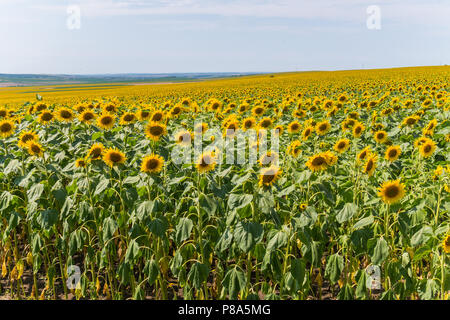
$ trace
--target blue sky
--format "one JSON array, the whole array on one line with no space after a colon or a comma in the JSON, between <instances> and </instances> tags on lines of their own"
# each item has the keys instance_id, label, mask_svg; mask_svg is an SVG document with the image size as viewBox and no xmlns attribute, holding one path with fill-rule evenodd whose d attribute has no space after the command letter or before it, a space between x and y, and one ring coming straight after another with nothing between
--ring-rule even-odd
<instances>
[{"instance_id":1,"label":"blue sky","mask_svg":"<svg viewBox=\"0 0 450 320\"><path fill-rule=\"evenodd\" d=\"M0 0L0 38L2 42L0 53L0 73L70 73L74 74L119 73L214 72L265 72L307 70L328 70L450 64L450 1L446 0L367 0L147 0ZM366 10L369 5L378 5L381 11L381 30L368 30L366 23L368 16ZM72 30L67 27L67 7L76 4L81 11L81 28Z\"/></svg>"}]
</instances>

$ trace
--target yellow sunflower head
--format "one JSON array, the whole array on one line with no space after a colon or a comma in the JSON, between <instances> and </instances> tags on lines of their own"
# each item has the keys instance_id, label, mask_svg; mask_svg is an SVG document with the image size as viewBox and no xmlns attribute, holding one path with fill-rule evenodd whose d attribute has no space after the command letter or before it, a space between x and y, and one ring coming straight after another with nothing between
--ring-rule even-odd
<instances>
[{"instance_id":1,"label":"yellow sunflower head","mask_svg":"<svg viewBox=\"0 0 450 320\"><path fill-rule=\"evenodd\" d=\"M386 142L388 137L387 132L383 130L380 130L376 132L375 131L374 138L377 143L384 143Z\"/></svg>"},{"instance_id":2,"label":"yellow sunflower head","mask_svg":"<svg viewBox=\"0 0 450 320\"><path fill-rule=\"evenodd\" d=\"M175 134L175 142L180 145L184 146L188 146L191 145L192 137L192 133L187 130L182 130Z\"/></svg>"},{"instance_id":3,"label":"yellow sunflower head","mask_svg":"<svg viewBox=\"0 0 450 320\"><path fill-rule=\"evenodd\" d=\"M450 234L447 234L444 239L442 243L443 249L446 254L450 254Z\"/></svg>"},{"instance_id":4,"label":"yellow sunflower head","mask_svg":"<svg viewBox=\"0 0 450 320\"><path fill-rule=\"evenodd\" d=\"M141 169L142 172L151 173L159 173L162 169L164 164L164 160L161 156L153 154L152 154L143 158L142 162Z\"/></svg>"},{"instance_id":5,"label":"yellow sunflower head","mask_svg":"<svg viewBox=\"0 0 450 320\"><path fill-rule=\"evenodd\" d=\"M15 127L14 121L6 120L5 119L0 121L0 137L5 138L9 137L10 136L14 133Z\"/></svg>"},{"instance_id":6,"label":"yellow sunflower head","mask_svg":"<svg viewBox=\"0 0 450 320\"><path fill-rule=\"evenodd\" d=\"M334 150L340 153L344 153L349 148L350 144L350 140L345 138L344 138L337 141L334 146Z\"/></svg>"},{"instance_id":7,"label":"yellow sunflower head","mask_svg":"<svg viewBox=\"0 0 450 320\"><path fill-rule=\"evenodd\" d=\"M370 154L367 159L367 161L364 167L364 173L369 174L367 175L372 176L376 168L377 164L377 159L378 157L374 154Z\"/></svg>"},{"instance_id":8,"label":"yellow sunflower head","mask_svg":"<svg viewBox=\"0 0 450 320\"><path fill-rule=\"evenodd\" d=\"M111 167L116 166L122 164L126 161L126 157L124 153L117 149L112 148L108 148L110 149L105 150L103 157L103 161L109 166Z\"/></svg>"},{"instance_id":9,"label":"yellow sunflower head","mask_svg":"<svg viewBox=\"0 0 450 320\"><path fill-rule=\"evenodd\" d=\"M42 157L43 155L43 149L41 145L37 141L31 140L29 141L28 142L27 147L29 154L33 156Z\"/></svg>"},{"instance_id":10,"label":"yellow sunflower head","mask_svg":"<svg viewBox=\"0 0 450 320\"><path fill-rule=\"evenodd\" d=\"M131 112L125 112L121 117L119 123L121 125L128 125L132 124L137 121L137 117L135 113Z\"/></svg>"},{"instance_id":11,"label":"yellow sunflower head","mask_svg":"<svg viewBox=\"0 0 450 320\"><path fill-rule=\"evenodd\" d=\"M161 123L152 121L147 124L145 131L146 136L150 139L154 141L158 141L162 136L166 134L167 130L165 125Z\"/></svg>"},{"instance_id":12,"label":"yellow sunflower head","mask_svg":"<svg viewBox=\"0 0 450 320\"><path fill-rule=\"evenodd\" d=\"M264 187L262 186L267 187L273 185L279 178L282 172L279 167L273 165L269 167L261 169L259 180L259 186Z\"/></svg>"},{"instance_id":13,"label":"yellow sunflower head","mask_svg":"<svg viewBox=\"0 0 450 320\"><path fill-rule=\"evenodd\" d=\"M93 144L88 152L87 156L92 159L95 160L101 159L104 151L105 149L102 143L96 143L94 144Z\"/></svg>"},{"instance_id":14,"label":"yellow sunflower head","mask_svg":"<svg viewBox=\"0 0 450 320\"><path fill-rule=\"evenodd\" d=\"M90 123L91 121L95 119L96 116L95 113L90 110L85 110L80 114L78 118L80 122L86 123Z\"/></svg>"},{"instance_id":15,"label":"yellow sunflower head","mask_svg":"<svg viewBox=\"0 0 450 320\"><path fill-rule=\"evenodd\" d=\"M200 173L204 173L209 171L214 170L216 163L216 158L213 154L212 152L205 152L199 156L196 163L196 167L199 172Z\"/></svg>"},{"instance_id":16,"label":"yellow sunflower head","mask_svg":"<svg viewBox=\"0 0 450 320\"><path fill-rule=\"evenodd\" d=\"M328 159L325 153L320 153L310 157L306 163L306 166L313 172L326 170L328 167Z\"/></svg>"},{"instance_id":17,"label":"yellow sunflower head","mask_svg":"<svg viewBox=\"0 0 450 320\"><path fill-rule=\"evenodd\" d=\"M18 142L18 146L21 148L25 149L28 148L28 142L32 140L36 141L40 140L39 139L38 135L34 132L30 130L31 131L24 131L20 134Z\"/></svg>"},{"instance_id":18,"label":"yellow sunflower head","mask_svg":"<svg viewBox=\"0 0 450 320\"><path fill-rule=\"evenodd\" d=\"M80 168L85 168L87 165L87 160L84 158L80 158L75 161L75 167Z\"/></svg>"},{"instance_id":19,"label":"yellow sunflower head","mask_svg":"<svg viewBox=\"0 0 450 320\"><path fill-rule=\"evenodd\" d=\"M385 159L390 161L391 162L392 162L398 159L401 153L401 149L400 146L391 146L386 150L385 155Z\"/></svg>"},{"instance_id":20,"label":"yellow sunflower head","mask_svg":"<svg viewBox=\"0 0 450 320\"><path fill-rule=\"evenodd\" d=\"M113 128L115 121L115 115L114 115L111 113L104 113L98 117L97 120L97 126L105 130L109 130L112 128Z\"/></svg>"},{"instance_id":21,"label":"yellow sunflower head","mask_svg":"<svg viewBox=\"0 0 450 320\"><path fill-rule=\"evenodd\" d=\"M395 181L390 181L384 182L380 188L378 188L379 192L378 191L378 196L386 203L391 204L395 203L399 201L404 197L405 193L405 188L404 184L400 183L400 180L393 180Z\"/></svg>"},{"instance_id":22,"label":"yellow sunflower head","mask_svg":"<svg viewBox=\"0 0 450 320\"><path fill-rule=\"evenodd\" d=\"M54 119L54 116L52 112L48 110L46 110L39 114L38 118L38 122L42 124L46 124L50 122Z\"/></svg>"},{"instance_id":23,"label":"yellow sunflower head","mask_svg":"<svg viewBox=\"0 0 450 320\"><path fill-rule=\"evenodd\" d=\"M60 107L62 108L57 109L55 113L55 115L56 119L62 122L71 122L74 118L75 117L74 113L71 109L64 107Z\"/></svg>"},{"instance_id":24,"label":"yellow sunflower head","mask_svg":"<svg viewBox=\"0 0 450 320\"><path fill-rule=\"evenodd\" d=\"M327 119L316 124L315 130L318 135L324 135L330 130L331 126L329 121Z\"/></svg>"},{"instance_id":25,"label":"yellow sunflower head","mask_svg":"<svg viewBox=\"0 0 450 320\"><path fill-rule=\"evenodd\" d=\"M426 141L420 145L419 151L422 157L427 158L431 156L434 152L436 149L436 145L434 141L430 140Z\"/></svg>"},{"instance_id":26,"label":"yellow sunflower head","mask_svg":"<svg viewBox=\"0 0 450 320\"><path fill-rule=\"evenodd\" d=\"M296 120L295 120L290 123L289 123L288 127L288 131L290 134L297 133L301 130L301 124Z\"/></svg>"}]
</instances>

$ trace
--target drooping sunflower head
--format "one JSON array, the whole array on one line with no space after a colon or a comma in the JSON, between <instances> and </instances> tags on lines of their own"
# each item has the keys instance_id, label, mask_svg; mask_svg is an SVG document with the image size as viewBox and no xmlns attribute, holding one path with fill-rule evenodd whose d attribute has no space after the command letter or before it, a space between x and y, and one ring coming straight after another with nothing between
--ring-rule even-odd
<instances>
[{"instance_id":1,"label":"drooping sunflower head","mask_svg":"<svg viewBox=\"0 0 450 320\"><path fill-rule=\"evenodd\" d=\"M109 166L111 167L116 166L122 164L126 161L126 157L124 153L117 149L112 148L108 148L110 149L105 150L103 157L103 161Z\"/></svg>"},{"instance_id":2,"label":"drooping sunflower head","mask_svg":"<svg viewBox=\"0 0 450 320\"><path fill-rule=\"evenodd\" d=\"M422 157L427 158L431 156L434 152L436 150L436 146L435 142L429 139L420 145L419 151Z\"/></svg>"},{"instance_id":3,"label":"drooping sunflower head","mask_svg":"<svg viewBox=\"0 0 450 320\"><path fill-rule=\"evenodd\" d=\"M86 167L88 162L87 161L85 158L80 158L75 161L75 167L80 168L84 168Z\"/></svg>"},{"instance_id":4,"label":"drooping sunflower head","mask_svg":"<svg viewBox=\"0 0 450 320\"><path fill-rule=\"evenodd\" d=\"M31 131L24 131L20 134L18 142L18 146L21 148L25 149L28 148L28 142L32 140L37 141L39 140L39 138L37 134L33 131L29 130Z\"/></svg>"},{"instance_id":5,"label":"drooping sunflower head","mask_svg":"<svg viewBox=\"0 0 450 320\"><path fill-rule=\"evenodd\" d=\"M293 140L288 148L288 153L294 157L298 157L298 156L301 152L301 142L298 140Z\"/></svg>"},{"instance_id":6,"label":"drooping sunflower head","mask_svg":"<svg viewBox=\"0 0 450 320\"><path fill-rule=\"evenodd\" d=\"M401 149L400 146L391 146L386 150L385 155L385 159L390 161L391 162L392 162L398 159L401 153Z\"/></svg>"},{"instance_id":7,"label":"drooping sunflower head","mask_svg":"<svg viewBox=\"0 0 450 320\"><path fill-rule=\"evenodd\" d=\"M178 132L175 134L175 142L180 145L185 146L191 145L192 137L192 133L187 130L183 130Z\"/></svg>"},{"instance_id":8,"label":"drooping sunflower head","mask_svg":"<svg viewBox=\"0 0 450 320\"><path fill-rule=\"evenodd\" d=\"M377 159L378 157L374 154L370 154L367 159L367 161L364 167L364 173L368 174L368 176L372 176L376 168L377 164Z\"/></svg>"},{"instance_id":9,"label":"drooping sunflower head","mask_svg":"<svg viewBox=\"0 0 450 320\"><path fill-rule=\"evenodd\" d=\"M306 127L302 132L302 140L305 141L310 137L314 130L314 127L310 126Z\"/></svg>"},{"instance_id":10,"label":"drooping sunflower head","mask_svg":"<svg viewBox=\"0 0 450 320\"><path fill-rule=\"evenodd\" d=\"M315 130L318 135L324 135L330 130L331 126L329 121L327 119L316 124Z\"/></svg>"},{"instance_id":11,"label":"drooping sunflower head","mask_svg":"<svg viewBox=\"0 0 450 320\"><path fill-rule=\"evenodd\" d=\"M70 109L65 107L61 107L55 111L55 115L56 119L62 122L71 122L74 118L74 112Z\"/></svg>"},{"instance_id":12,"label":"drooping sunflower head","mask_svg":"<svg viewBox=\"0 0 450 320\"><path fill-rule=\"evenodd\" d=\"M154 141L158 141L162 136L166 134L167 130L165 125L161 123L152 121L147 124L145 131L146 136L150 139Z\"/></svg>"},{"instance_id":13,"label":"drooping sunflower head","mask_svg":"<svg viewBox=\"0 0 450 320\"><path fill-rule=\"evenodd\" d=\"M393 180L395 181L390 181L384 182L380 188L378 188L379 192L378 191L378 196L386 203L391 204L395 203L399 201L404 197L405 193L405 188L404 184L400 183L400 180Z\"/></svg>"},{"instance_id":14,"label":"drooping sunflower head","mask_svg":"<svg viewBox=\"0 0 450 320\"><path fill-rule=\"evenodd\" d=\"M349 147L350 146L350 142L349 139L344 138L339 140L338 140L334 146L334 150L340 153L344 153Z\"/></svg>"},{"instance_id":15,"label":"drooping sunflower head","mask_svg":"<svg viewBox=\"0 0 450 320\"><path fill-rule=\"evenodd\" d=\"M419 121L420 117L416 115L412 115L405 118L402 122L402 126L412 126L416 124Z\"/></svg>"},{"instance_id":16,"label":"drooping sunflower head","mask_svg":"<svg viewBox=\"0 0 450 320\"><path fill-rule=\"evenodd\" d=\"M273 165L269 167L261 169L259 181L259 186L263 187L267 187L273 185L279 178L282 172L279 167Z\"/></svg>"},{"instance_id":17,"label":"drooping sunflower head","mask_svg":"<svg viewBox=\"0 0 450 320\"><path fill-rule=\"evenodd\" d=\"M141 169L142 172L151 173L157 173L161 171L163 167L164 163L164 159L160 156L158 155L152 154L143 158L142 162Z\"/></svg>"},{"instance_id":18,"label":"drooping sunflower head","mask_svg":"<svg viewBox=\"0 0 450 320\"><path fill-rule=\"evenodd\" d=\"M102 156L105 149L102 143L96 143L94 144L93 144L88 152L87 156L92 159L95 160L101 159Z\"/></svg>"},{"instance_id":19,"label":"drooping sunflower head","mask_svg":"<svg viewBox=\"0 0 450 320\"><path fill-rule=\"evenodd\" d=\"M109 130L113 128L115 121L115 117L113 114L109 113L104 113L98 117L97 120L97 126L105 130Z\"/></svg>"},{"instance_id":20,"label":"drooping sunflower head","mask_svg":"<svg viewBox=\"0 0 450 320\"><path fill-rule=\"evenodd\" d=\"M89 109L84 111L79 115L79 117L78 118L80 122L86 123L90 123L91 121L95 119L96 116L94 112Z\"/></svg>"},{"instance_id":21,"label":"drooping sunflower head","mask_svg":"<svg viewBox=\"0 0 450 320\"><path fill-rule=\"evenodd\" d=\"M0 121L0 137L5 138L9 137L10 136L14 133L15 127L15 125L13 121L7 120L5 119Z\"/></svg>"},{"instance_id":22,"label":"drooping sunflower head","mask_svg":"<svg viewBox=\"0 0 450 320\"><path fill-rule=\"evenodd\" d=\"M443 249L446 254L449 254L450 252L450 234L447 234L444 239L442 243Z\"/></svg>"},{"instance_id":23,"label":"drooping sunflower head","mask_svg":"<svg viewBox=\"0 0 450 320\"><path fill-rule=\"evenodd\" d=\"M43 149L41 145L37 141L31 140L29 141L28 142L27 147L29 154L33 156L42 157L43 155Z\"/></svg>"},{"instance_id":24,"label":"drooping sunflower head","mask_svg":"<svg viewBox=\"0 0 450 320\"><path fill-rule=\"evenodd\" d=\"M284 130L284 129L283 125L279 125L275 126L274 130L274 134L277 136L281 136L283 134Z\"/></svg>"},{"instance_id":25,"label":"drooping sunflower head","mask_svg":"<svg viewBox=\"0 0 450 320\"><path fill-rule=\"evenodd\" d=\"M288 127L288 131L290 134L297 133L301 130L301 124L296 120L295 120L290 123L289 123Z\"/></svg>"},{"instance_id":26,"label":"drooping sunflower head","mask_svg":"<svg viewBox=\"0 0 450 320\"><path fill-rule=\"evenodd\" d=\"M365 147L365 148L361 150L361 152L356 155L356 159L359 163L360 162L366 159L370 153L370 146L369 146Z\"/></svg>"},{"instance_id":27,"label":"drooping sunflower head","mask_svg":"<svg viewBox=\"0 0 450 320\"><path fill-rule=\"evenodd\" d=\"M376 132L375 131L374 138L377 143L382 143L386 142L388 137L387 132L383 130L380 130Z\"/></svg>"},{"instance_id":28,"label":"drooping sunflower head","mask_svg":"<svg viewBox=\"0 0 450 320\"><path fill-rule=\"evenodd\" d=\"M212 152L205 152L199 156L197 160L196 165L197 170L201 173L204 173L209 171L214 170L216 163L216 158L213 154Z\"/></svg>"}]
</instances>

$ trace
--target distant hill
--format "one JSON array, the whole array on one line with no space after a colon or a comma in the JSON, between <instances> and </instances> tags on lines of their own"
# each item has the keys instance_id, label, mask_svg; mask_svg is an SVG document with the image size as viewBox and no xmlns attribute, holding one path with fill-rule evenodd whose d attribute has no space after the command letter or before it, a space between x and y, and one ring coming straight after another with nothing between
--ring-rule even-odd
<instances>
[{"instance_id":1,"label":"distant hill","mask_svg":"<svg viewBox=\"0 0 450 320\"><path fill-rule=\"evenodd\" d=\"M225 72L221 73L173 73L157 74L145 73L141 74L137 73L115 74L76 75L64 74L57 75L43 74L0 74L0 86L25 86L67 84L81 84L104 83L140 82L180 82L195 81L207 79L237 77L247 75L258 74L256 73L240 73Z\"/></svg>"}]
</instances>

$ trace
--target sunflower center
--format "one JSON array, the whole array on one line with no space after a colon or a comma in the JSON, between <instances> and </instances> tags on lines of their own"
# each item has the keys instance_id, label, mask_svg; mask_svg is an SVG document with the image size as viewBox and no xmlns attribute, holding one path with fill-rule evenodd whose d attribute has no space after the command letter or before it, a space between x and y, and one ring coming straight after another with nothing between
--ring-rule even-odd
<instances>
[{"instance_id":1,"label":"sunflower center","mask_svg":"<svg viewBox=\"0 0 450 320\"><path fill-rule=\"evenodd\" d=\"M11 131L12 127L11 124L6 122L7 123L3 123L0 127L0 131L3 132L7 132Z\"/></svg>"},{"instance_id":2,"label":"sunflower center","mask_svg":"<svg viewBox=\"0 0 450 320\"><path fill-rule=\"evenodd\" d=\"M112 117L108 116L106 116L101 119L101 123L104 125L110 125L112 122Z\"/></svg>"},{"instance_id":3,"label":"sunflower center","mask_svg":"<svg viewBox=\"0 0 450 320\"><path fill-rule=\"evenodd\" d=\"M35 153L40 153L41 150L39 146L35 144L32 144L31 147L32 152Z\"/></svg>"},{"instance_id":4,"label":"sunflower center","mask_svg":"<svg viewBox=\"0 0 450 320\"><path fill-rule=\"evenodd\" d=\"M22 138L22 142L26 142L31 140L35 137L31 134L25 134Z\"/></svg>"},{"instance_id":5,"label":"sunflower center","mask_svg":"<svg viewBox=\"0 0 450 320\"><path fill-rule=\"evenodd\" d=\"M110 160L115 163L121 162L122 158L121 154L114 152L110 154Z\"/></svg>"},{"instance_id":6,"label":"sunflower center","mask_svg":"<svg viewBox=\"0 0 450 320\"><path fill-rule=\"evenodd\" d=\"M158 167L159 161L156 159L150 159L148 162L147 160L146 167L148 170L152 170Z\"/></svg>"},{"instance_id":7,"label":"sunflower center","mask_svg":"<svg viewBox=\"0 0 450 320\"><path fill-rule=\"evenodd\" d=\"M425 153L426 153L430 152L432 148L431 145L427 144L428 145L425 145L423 149Z\"/></svg>"},{"instance_id":8,"label":"sunflower center","mask_svg":"<svg viewBox=\"0 0 450 320\"><path fill-rule=\"evenodd\" d=\"M154 136L158 136L162 135L163 131L162 127L158 126L153 126L151 127L150 128L150 133Z\"/></svg>"},{"instance_id":9,"label":"sunflower center","mask_svg":"<svg viewBox=\"0 0 450 320\"><path fill-rule=\"evenodd\" d=\"M325 162L326 164L326 159L324 157L320 156L313 158L312 165L315 166L320 166L324 164Z\"/></svg>"},{"instance_id":10,"label":"sunflower center","mask_svg":"<svg viewBox=\"0 0 450 320\"><path fill-rule=\"evenodd\" d=\"M393 185L386 188L385 193L386 197L391 198L396 198L394 197L398 196L400 190L399 189L397 186Z\"/></svg>"},{"instance_id":11,"label":"sunflower center","mask_svg":"<svg viewBox=\"0 0 450 320\"><path fill-rule=\"evenodd\" d=\"M93 119L94 117L94 115L93 114L89 112L90 113L85 113L83 117L85 119L83 120L87 120L88 121Z\"/></svg>"},{"instance_id":12,"label":"sunflower center","mask_svg":"<svg viewBox=\"0 0 450 320\"><path fill-rule=\"evenodd\" d=\"M388 155L391 159L392 158L396 157L397 154L397 150L395 149L393 149L389 151Z\"/></svg>"},{"instance_id":13,"label":"sunflower center","mask_svg":"<svg viewBox=\"0 0 450 320\"><path fill-rule=\"evenodd\" d=\"M65 119L70 119L72 117L72 113L66 110L62 110L61 113L60 112L62 118Z\"/></svg>"},{"instance_id":14,"label":"sunflower center","mask_svg":"<svg viewBox=\"0 0 450 320\"><path fill-rule=\"evenodd\" d=\"M53 117L53 115L51 113L47 112L45 113L43 113L42 116L42 120L46 121L50 121Z\"/></svg>"},{"instance_id":15,"label":"sunflower center","mask_svg":"<svg viewBox=\"0 0 450 320\"><path fill-rule=\"evenodd\" d=\"M155 113L152 118L153 121L160 121L162 118L162 114L160 113Z\"/></svg>"}]
</instances>

